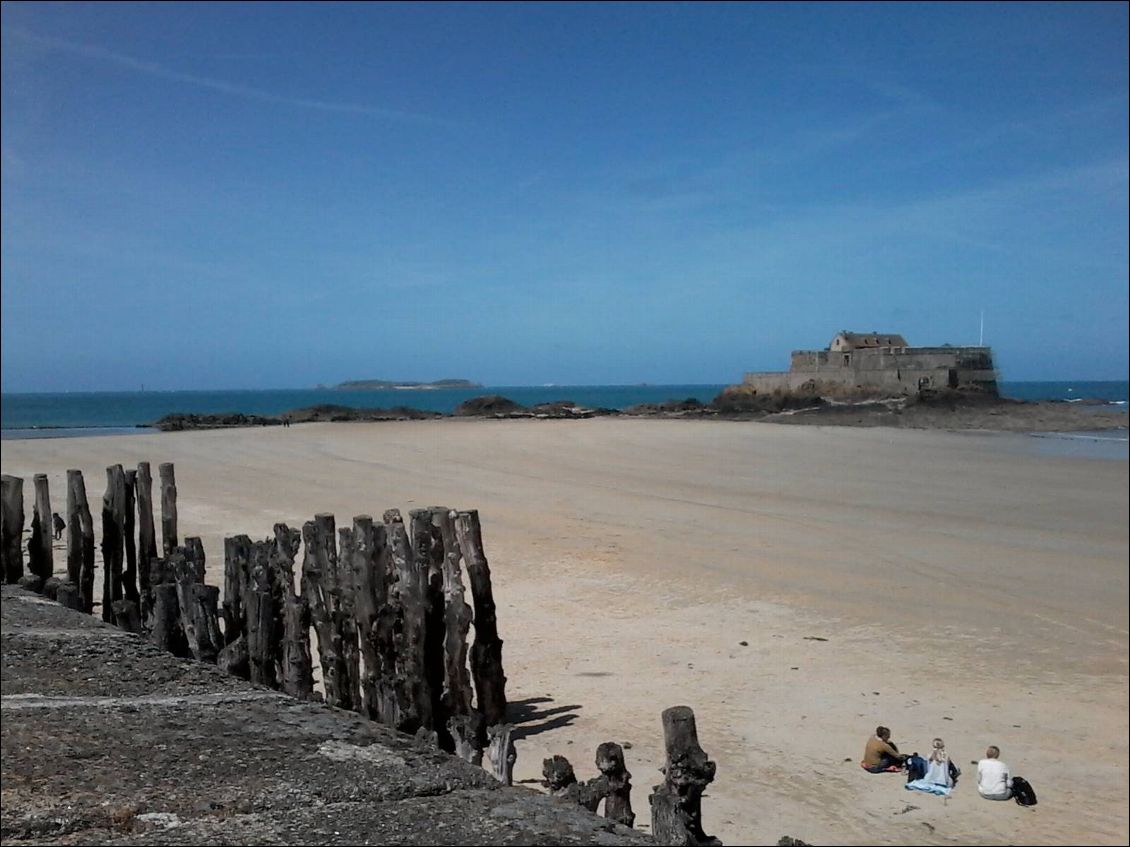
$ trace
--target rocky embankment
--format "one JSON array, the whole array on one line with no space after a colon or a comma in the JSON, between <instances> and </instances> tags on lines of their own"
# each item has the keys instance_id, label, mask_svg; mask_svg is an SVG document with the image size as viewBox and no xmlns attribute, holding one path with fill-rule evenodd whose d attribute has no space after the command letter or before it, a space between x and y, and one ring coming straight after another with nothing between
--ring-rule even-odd
<instances>
[{"instance_id":1,"label":"rocky embankment","mask_svg":"<svg viewBox=\"0 0 1130 847\"><path fill-rule=\"evenodd\" d=\"M957 391L931 393L912 397L859 399L827 398L808 393L757 394L736 386L725 390L707 404L695 398L637 405L620 409L581 406L569 399L527 406L500 395L487 395L466 400L449 415L403 406L388 408L357 408L331 404L295 409L276 416L238 414L168 414L152 425L163 431L171 431L281 425L289 423L402 421L444 418L469 418L565 420L609 416L675 418L717 418L729 420L753 420L798 425L880 426L935 429L976 429L1025 432L1054 431L1066 432L1127 428L1127 412L1098 400L1073 403L1054 401L1026 402Z\"/></svg>"}]
</instances>

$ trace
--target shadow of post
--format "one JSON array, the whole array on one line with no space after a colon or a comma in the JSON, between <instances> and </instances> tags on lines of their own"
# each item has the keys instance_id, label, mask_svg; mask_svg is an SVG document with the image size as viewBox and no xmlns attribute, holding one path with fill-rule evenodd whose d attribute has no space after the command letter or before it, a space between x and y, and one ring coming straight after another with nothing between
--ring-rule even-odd
<instances>
[{"instance_id":1,"label":"shadow of post","mask_svg":"<svg viewBox=\"0 0 1130 847\"><path fill-rule=\"evenodd\" d=\"M508 704L507 715L508 722L515 727L511 737L515 740L534 736L543 732L568 726L578 717L576 711L583 707L577 704L562 706L550 707L542 705L554 703L553 698L542 696L513 701Z\"/></svg>"}]
</instances>

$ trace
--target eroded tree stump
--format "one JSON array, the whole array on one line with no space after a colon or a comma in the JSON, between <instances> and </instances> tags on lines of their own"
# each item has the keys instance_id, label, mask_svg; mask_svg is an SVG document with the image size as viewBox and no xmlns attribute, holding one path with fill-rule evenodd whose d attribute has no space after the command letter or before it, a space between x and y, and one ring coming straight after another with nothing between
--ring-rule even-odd
<instances>
[{"instance_id":1,"label":"eroded tree stump","mask_svg":"<svg viewBox=\"0 0 1130 847\"><path fill-rule=\"evenodd\" d=\"M89 614L93 610L95 567L93 518L90 511L82 471L70 468L67 472L67 564L68 578L77 588L81 610Z\"/></svg>"},{"instance_id":2,"label":"eroded tree stump","mask_svg":"<svg viewBox=\"0 0 1130 847\"><path fill-rule=\"evenodd\" d=\"M606 742L599 745L596 752L595 763L602 776L596 780L602 780L605 797L604 816L629 827L633 827L635 816L631 804L631 773L627 770L622 747L614 742Z\"/></svg>"}]
</instances>

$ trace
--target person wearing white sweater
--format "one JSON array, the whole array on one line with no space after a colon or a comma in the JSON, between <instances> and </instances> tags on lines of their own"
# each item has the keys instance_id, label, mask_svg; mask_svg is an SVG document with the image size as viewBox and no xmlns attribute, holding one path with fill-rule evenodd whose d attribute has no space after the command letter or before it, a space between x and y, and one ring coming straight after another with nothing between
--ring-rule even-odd
<instances>
[{"instance_id":1,"label":"person wearing white sweater","mask_svg":"<svg viewBox=\"0 0 1130 847\"><path fill-rule=\"evenodd\" d=\"M1000 751L997 746L989 746L986 752L986 757L978 763L977 772L978 791L983 798L993 800L1008 800L1012 795L1012 778L1008 766L999 759Z\"/></svg>"}]
</instances>

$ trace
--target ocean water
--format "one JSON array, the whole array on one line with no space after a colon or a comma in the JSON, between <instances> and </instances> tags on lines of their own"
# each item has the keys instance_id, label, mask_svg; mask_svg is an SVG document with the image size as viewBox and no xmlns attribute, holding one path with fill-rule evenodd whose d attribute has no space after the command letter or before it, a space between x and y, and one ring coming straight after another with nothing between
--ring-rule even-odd
<instances>
[{"instance_id":1,"label":"ocean water","mask_svg":"<svg viewBox=\"0 0 1130 847\"><path fill-rule=\"evenodd\" d=\"M631 405L692 398L708 403L725 386L715 385L502 386L468 389L340 391L331 389L221 391L170 391L33 394L0 394L0 426L4 438L55 437L76 434L82 435L135 433L167 414L176 412L207 414L234 412L271 415L318 404L333 404L362 408L403 406L448 413L465 400L487 394L500 394L524 405L569 399L586 406L622 409ZM1128 382L1005 382L1000 384L1002 395L1022 400L1101 401L1126 409Z\"/></svg>"}]
</instances>

